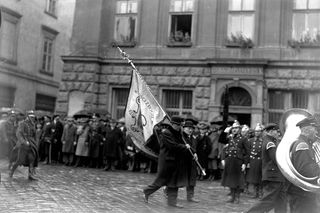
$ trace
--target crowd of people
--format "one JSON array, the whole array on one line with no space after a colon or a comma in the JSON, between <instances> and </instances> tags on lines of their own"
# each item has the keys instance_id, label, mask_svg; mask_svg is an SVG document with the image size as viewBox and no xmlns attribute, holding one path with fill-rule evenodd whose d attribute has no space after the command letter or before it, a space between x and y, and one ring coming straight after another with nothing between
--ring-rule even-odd
<instances>
[{"instance_id":1,"label":"crowd of people","mask_svg":"<svg viewBox=\"0 0 320 213\"><path fill-rule=\"evenodd\" d=\"M306 192L288 181L279 170L276 160L275 154L282 137L278 124L270 123L264 126L258 123L253 130L246 125L242 125L237 121L226 128L214 123L199 122L193 119L183 119L178 116L173 116L170 123L161 123L153 130L159 143L159 155L157 160L148 158L136 148L131 139L127 136L124 119L117 120L111 119L103 119L97 114L90 116L68 117L61 119L59 115L38 117L30 110L24 116L12 110L2 116L0 123L0 132L1 156L6 156L9 161L9 176L12 177L15 170L19 165L29 166L29 180L36 180L35 169L40 161L45 164L62 164L66 166L99 168L107 171L112 170L124 170L158 172L155 181L143 189L145 202L148 202L150 195L162 187L169 206L182 207L177 203L178 189L182 187L186 188L186 199L191 202L199 202L195 197L196 182L204 180L221 180L221 185L230 189L228 202L238 204L242 193L251 194L258 202L247 212L266 212L272 209L276 212L286 212L289 203L291 212L302 212L305 208L310 212L317 212L317 196L311 192ZM319 181L320 170L311 144L318 140L317 134L320 124L317 118L309 117L296 124L301 130L301 134L295 143L291 151L293 165L301 174Z\"/></svg>"},{"instance_id":2,"label":"crowd of people","mask_svg":"<svg viewBox=\"0 0 320 213\"><path fill-rule=\"evenodd\" d=\"M12 170L13 163L16 161L15 148L20 146L22 139L18 137L19 133L19 127L25 120L32 125L32 132L29 138L33 138L34 132L34 145L37 151L37 162L45 164L62 164L66 166L83 167L88 167L112 171L116 169L121 170L125 170L149 172L156 172L157 167L155 159L150 159L142 152L136 149L130 137L126 137L126 132L124 119L117 120L108 118L100 118L99 114L90 115L75 117L70 117L62 118L58 115L49 116L49 115L38 116L32 111L28 111L25 116L14 110L2 114L0 122L0 137L1 151L0 156L8 158L9 162L8 168ZM22 133L28 130L21 129ZM30 142L31 139L25 140Z\"/></svg>"}]
</instances>

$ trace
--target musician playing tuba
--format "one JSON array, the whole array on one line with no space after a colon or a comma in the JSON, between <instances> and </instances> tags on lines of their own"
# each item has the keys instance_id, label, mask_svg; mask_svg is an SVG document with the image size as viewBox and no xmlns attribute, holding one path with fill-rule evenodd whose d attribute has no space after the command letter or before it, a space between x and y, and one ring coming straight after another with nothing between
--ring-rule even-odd
<instances>
[{"instance_id":1,"label":"musician playing tuba","mask_svg":"<svg viewBox=\"0 0 320 213\"><path fill-rule=\"evenodd\" d=\"M313 179L313 183L317 184L320 176L320 169L316 161L315 151L312 147L313 143L317 141L317 128L319 127L319 123L317 121L314 117L310 116L302 120L296 124L301 130L299 137L293 142L291 150L291 160L294 167L301 175L307 178ZM319 209L317 205L317 194L314 192L306 191L297 186L292 183L290 183L288 190L289 200L291 212L296 213L304 212L313 213L319 212Z\"/></svg>"}]
</instances>

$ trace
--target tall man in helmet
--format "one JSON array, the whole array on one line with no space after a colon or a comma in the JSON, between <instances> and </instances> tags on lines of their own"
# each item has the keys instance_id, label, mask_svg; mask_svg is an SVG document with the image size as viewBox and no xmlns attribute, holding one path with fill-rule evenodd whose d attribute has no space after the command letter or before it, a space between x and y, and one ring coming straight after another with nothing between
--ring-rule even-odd
<instances>
[{"instance_id":1,"label":"tall man in helmet","mask_svg":"<svg viewBox=\"0 0 320 213\"><path fill-rule=\"evenodd\" d=\"M245 170L249 160L248 156L249 152L249 148L246 141L248 139L240 134L240 125L238 121L235 121L231 128L231 133L228 137L228 143L225 149L225 156L222 160L222 165L224 165L224 168L221 185L224 186L229 187L231 191L231 198L227 202L239 204L240 200L240 193L244 190L245 184Z\"/></svg>"},{"instance_id":2,"label":"tall man in helmet","mask_svg":"<svg viewBox=\"0 0 320 213\"><path fill-rule=\"evenodd\" d=\"M20 122L16 133L17 137L17 143L13 151L12 158L14 163L13 164L8 177L12 177L14 172L19 165L21 165L29 167L28 176L28 180L37 180L35 177L35 167L37 167L38 161L38 150L35 135L36 135L35 122L35 116L34 111L28 111L25 120Z\"/></svg>"},{"instance_id":3,"label":"tall man in helmet","mask_svg":"<svg viewBox=\"0 0 320 213\"><path fill-rule=\"evenodd\" d=\"M297 140L293 144L291 150L291 160L293 165L299 174L305 177L310 178L314 178L314 183L320 183L319 179L320 175L320 168L315 159L315 153L312 148L312 144L317 140L317 129L319 126L319 124L314 117L308 117L297 123L296 126L300 127L301 132ZM320 207L317 203L317 194L315 193L306 191L295 185L291 183L288 189L289 200L291 212L296 213L308 212L309 213L315 213L320 211Z\"/></svg>"}]
</instances>

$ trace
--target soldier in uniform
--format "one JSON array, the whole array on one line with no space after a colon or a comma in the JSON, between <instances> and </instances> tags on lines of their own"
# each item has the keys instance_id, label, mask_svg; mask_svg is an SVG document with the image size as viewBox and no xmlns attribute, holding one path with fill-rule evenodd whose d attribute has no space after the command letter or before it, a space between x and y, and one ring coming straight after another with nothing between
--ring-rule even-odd
<instances>
[{"instance_id":1,"label":"soldier in uniform","mask_svg":"<svg viewBox=\"0 0 320 213\"><path fill-rule=\"evenodd\" d=\"M8 177L12 177L15 170L19 165L21 165L29 167L28 174L28 180L37 180L35 176L35 168L38 164L38 149L35 136L36 135L35 122L36 117L35 116L34 111L28 111L25 120L20 122L16 133L17 137L17 143L13 150L12 158L14 163L13 164Z\"/></svg>"},{"instance_id":2,"label":"soldier in uniform","mask_svg":"<svg viewBox=\"0 0 320 213\"><path fill-rule=\"evenodd\" d=\"M315 154L312 148L312 144L317 140L317 129L319 125L313 117L309 117L311 118L306 118L296 124L301 129L301 133L297 140L293 144L291 150L291 160L293 165L299 174L305 177L310 178L314 178L314 182L319 184L320 170L319 166L315 160ZM319 212L320 210L319 206L317 204L317 194L313 192L306 191L291 183L290 184L288 190L289 200L291 212L296 213L300 213L304 212L313 213Z\"/></svg>"},{"instance_id":3,"label":"soldier in uniform","mask_svg":"<svg viewBox=\"0 0 320 213\"><path fill-rule=\"evenodd\" d=\"M253 138L249 138L250 153L249 156L249 163L248 170L246 176L246 181L254 186L255 192L254 198L258 198L261 196L262 192L262 144L263 142L262 137L262 133L263 127L258 123L255 128L255 135Z\"/></svg>"},{"instance_id":4,"label":"soldier in uniform","mask_svg":"<svg viewBox=\"0 0 320 213\"><path fill-rule=\"evenodd\" d=\"M182 118L177 116L173 116L171 120L171 124L163 124L164 126L159 135L160 151L158 158L158 171L157 176L153 183L149 185L143 190L145 202L148 202L149 196L159 189L163 186L167 186L167 202L169 206L181 208L183 207L181 205L177 204L178 188L187 186L188 180L187 173L187 169L184 157L190 147L190 145L183 142L181 134L181 126Z\"/></svg>"},{"instance_id":5,"label":"soldier in uniform","mask_svg":"<svg viewBox=\"0 0 320 213\"><path fill-rule=\"evenodd\" d=\"M280 141L279 132L279 128L277 124L271 123L264 128L264 132L262 148L262 175L263 193L263 197L253 206L246 212L250 213L262 213L267 212L273 209L275 213L281 213L286 212L287 201L286 198L286 191L287 185L284 177L280 171L277 165L275 157L276 149Z\"/></svg>"},{"instance_id":6,"label":"soldier in uniform","mask_svg":"<svg viewBox=\"0 0 320 213\"><path fill-rule=\"evenodd\" d=\"M245 180L244 173L249 160L248 156L249 152L246 141L247 139L240 134L240 125L238 121L235 121L231 128L231 132L228 137L228 143L225 149L225 155L221 162L224 167L221 186L229 187L231 191L231 198L226 202L235 203L240 203L240 194L243 190L245 186Z\"/></svg>"}]
</instances>

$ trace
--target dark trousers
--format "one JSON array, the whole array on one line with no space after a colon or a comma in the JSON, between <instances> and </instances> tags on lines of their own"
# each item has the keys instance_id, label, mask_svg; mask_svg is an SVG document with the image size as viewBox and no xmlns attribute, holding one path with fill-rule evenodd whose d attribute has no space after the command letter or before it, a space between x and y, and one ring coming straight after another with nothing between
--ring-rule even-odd
<instances>
[{"instance_id":1,"label":"dark trousers","mask_svg":"<svg viewBox=\"0 0 320 213\"><path fill-rule=\"evenodd\" d=\"M187 200L189 200L193 198L194 196L194 186L187 186L186 188Z\"/></svg>"},{"instance_id":2,"label":"dark trousers","mask_svg":"<svg viewBox=\"0 0 320 213\"><path fill-rule=\"evenodd\" d=\"M286 184L283 182L264 181L263 184L263 195L262 199L247 211L249 213L262 213L267 212L274 208L274 213L286 213L287 209L286 188Z\"/></svg>"},{"instance_id":3,"label":"dark trousers","mask_svg":"<svg viewBox=\"0 0 320 213\"><path fill-rule=\"evenodd\" d=\"M317 205L317 194L314 194L314 196L302 196L299 194L289 194L289 201L291 213L302 213L306 212L311 213L318 213L320 210Z\"/></svg>"},{"instance_id":4,"label":"dark trousers","mask_svg":"<svg viewBox=\"0 0 320 213\"><path fill-rule=\"evenodd\" d=\"M169 206L173 206L177 204L178 191L178 187L167 187L167 196L168 194L167 202Z\"/></svg>"},{"instance_id":5,"label":"dark trousers","mask_svg":"<svg viewBox=\"0 0 320 213\"><path fill-rule=\"evenodd\" d=\"M159 185L154 182L155 183L153 183L150 185L149 185L143 190L146 195L149 196L161 188L162 186Z\"/></svg>"}]
</instances>

